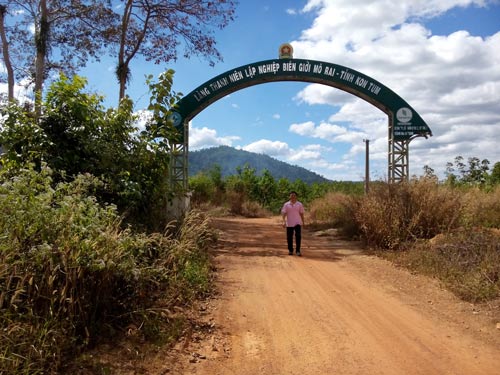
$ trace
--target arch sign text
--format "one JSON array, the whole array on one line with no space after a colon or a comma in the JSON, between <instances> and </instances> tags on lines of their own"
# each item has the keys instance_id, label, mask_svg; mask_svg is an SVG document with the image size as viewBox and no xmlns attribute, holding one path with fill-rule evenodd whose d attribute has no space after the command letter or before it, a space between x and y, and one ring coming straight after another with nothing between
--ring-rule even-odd
<instances>
[{"instance_id":1,"label":"arch sign text","mask_svg":"<svg viewBox=\"0 0 500 375\"><path fill-rule=\"evenodd\" d=\"M292 59L277 59L257 62L236 68L221 74L201 85L179 101L173 117L174 124L180 131L185 124L210 104L231 93L247 87L268 82L285 81L298 81L316 83L332 86L357 96L369 102L387 114L393 125L393 134L394 140L408 140L418 136L432 136L431 130L421 117L409 104L393 91L376 80L357 71L344 66L326 62L312 60Z\"/></svg>"}]
</instances>

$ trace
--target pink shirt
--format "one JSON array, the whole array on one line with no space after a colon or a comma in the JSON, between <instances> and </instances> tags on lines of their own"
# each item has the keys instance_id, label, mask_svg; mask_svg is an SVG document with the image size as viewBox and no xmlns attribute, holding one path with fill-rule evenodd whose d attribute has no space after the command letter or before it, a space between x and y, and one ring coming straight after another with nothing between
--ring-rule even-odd
<instances>
[{"instance_id":1,"label":"pink shirt","mask_svg":"<svg viewBox=\"0 0 500 375\"><path fill-rule=\"evenodd\" d=\"M301 202L297 201L293 205L291 201L287 201L283 206L281 211L282 215L286 215L286 227L293 227L297 225L302 225L301 214L304 214L304 208Z\"/></svg>"}]
</instances>

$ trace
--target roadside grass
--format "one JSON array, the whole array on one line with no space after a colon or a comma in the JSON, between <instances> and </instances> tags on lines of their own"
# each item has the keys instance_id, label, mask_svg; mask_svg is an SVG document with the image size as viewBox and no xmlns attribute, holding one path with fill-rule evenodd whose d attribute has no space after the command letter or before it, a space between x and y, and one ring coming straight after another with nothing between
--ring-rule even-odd
<instances>
[{"instance_id":1,"label":"roadside grass","mask_svg":"<svg viewBox=\"0 0 500 375\"><path fill-rule=\"evenodd\" d=\"M448 289L464 300L474 302L488 301L500 297L500 186L488 191L476 187L456 188L440 184L431 179L422 178L398 185L381 183L374 184L367 195L357 198L337 193L325 197L310 204L310 215L315 225L323 225L327 223L342 233L351 233L351 238L355 238L359 235L369 248L375 249L377 254L413 271L439 279Z\"/></svg>"},{"instance_id":2,"label":"roadside grass","mask_svg":"<svg viewBox=\"0 0 500 375\"><path fill-rule=\"evenodd\" d=\"M0 173L0 314L0 374L38 374L57 373L81 353L103 341L114 339L131 332L147 341L167 343L176 340L186 323L174 313L174 307L188 305L196 298L210 292L210 262L207 249L216 241L215 232L209 227L208 219L198 211L191 211L182 223L174 223L162 233L136 233L130 227L124 228L115 207L98 205L91 192L101 183L93 177L81 175L70 183L52 184L51 171L45 168L41 173L26 168L13 177Z\"/></svg>"},{"instance_id":3,"label":"roadside grass","mask_svg":"<svg viewBox=\"0 0 500 375\"><path fill-rule=\"evenodd\" d=\"M472 230L461 228L446 234L439 235L429 241L414 244L406 250L393 254L393 261L398 264L418 273L427 275L439 279L443 285L461 299L471 302L483 302L493 300L500 296L500 236L493 231L482 228Z\"/></svg>"},{"instance_id":4,"label":"roadside grass","mask_svg":"<svg viewBox=\"0 0 500 375\"><path fill-rule=\"evenodd\" d=\"M324 197L314 200L309 206L307 211L308 223L309 228L333 227L338 229L338 234L344 237L351 238L358 238L361 234L359 226L356 220L355 213L358 208L360 201L360 197L356 195L349 195L337 192L327 192Z\"/></svg>"}]
</instances>

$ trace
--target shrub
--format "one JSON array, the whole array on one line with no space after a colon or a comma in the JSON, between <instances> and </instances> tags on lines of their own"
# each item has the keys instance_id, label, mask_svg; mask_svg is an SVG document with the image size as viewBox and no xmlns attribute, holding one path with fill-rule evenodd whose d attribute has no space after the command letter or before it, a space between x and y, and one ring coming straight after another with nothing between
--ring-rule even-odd
<instances>
[{"instance_id":1,"label":"shrub","mask_svg":"<svg viewBox=\"0 0 500 375\"><path fill-rule=\"evenodd\" d=\"M486 191L476 187L468 189L463 193L464 207L462 219L462 223L467 226L472 227L500 228L500 186L496 186L492 191Z\"/></svg>"},{"instance_id":2,"label":"shrub","mask_svg":"<svg viewBox=\"0 0 500 375\"><path fill-rule=\"evenodd\" d=\"M500 238L499 234L487 229L478 229L471 231L467 229L460 229L435 238L412 248L398 257L398 261L413 270L438 278L453 292L459 297L470 302L478 302L490 300L500 296Z\"/></svg>"},{"instance_id":3,"label":"shrub","mask_svg":"<svg viewBox=\"0 0 500 375\"><path fill-rule=\"evenodd\" d=\"M195 207L201 206L204 203L210 202L211 199L214 194L215 188L209 176L203 173L199 173L189 179L189 187L192 192L191 204Z\"/></svg>"},{"instance_id":4,"label":"shrub","mask_svg":"<svg viewBox=\"0 0 500 375\"><path fill-rule=\"evenodd\" d=\"M0 156L0 162L3 167L14 170L29 162L34 163L39 169L44 162L52 169L54 182L69 182L79 174L89 173L104 182L94 193L99 202L113 203L127 222L146 227L152 231L161 230L171 218L168 214L169 200L175 194L167 178L171 147L167 139L172 139L173 127L167 120L169 112L165 100L177 98L175 94L166 94L163 90L170 91L172 71L167 71L161 83L150 85L155 88L151 101L162 101L153 105L152 117L146 120L144 131L138 132L138 117L133 110L133 103L128 99L123 99L117 109L105 109L103 105L104 98L85 92L86 80L77 76L69 79L63 75L49 87L43 106L43 115L38 119L29 109L12 104L3 108L0 131L0 142L4 151Z\"/></svg>"},{"instance_id":5,"label":"shrub","mask_svg":"<svg viewBox=\"0 0 500 375\"><path fill-rule=\"evenodd\" d=\"M356 214L356 219L360 224L361 230L369 245L390 249L397 249L405 242L424 238L431 238L440 233L448 231L458 226L461 212L460 196L454 193L452 189L441 186L434 181L425 178L399 184L377 184L371 189L370 193L361 199Z\"/></svg>"},{"instance_id":6,"label":"shrub","mask_svg":"<svg viewBox=\"0 0 500 375\"><path fill-rule=\"evenodd\" d=\"M262 207L262 205L256 202L245 201L242 205L242 210L241 214L242 216L254 218L259 217L269 216L269 211Z\"/></svg>"},{"instance_id":7,"label":"shrub","mask_svg":"<svg viewBox=\"0 0 500 375\"><path fill-rule=\"evenodd\" d=\"M339 229L339 234L343 235L349 238L355 237L359 235L359 226L356 220L356 212L359 199L357 196L334 192L328 192L324 197L316 199L310 204L309 211L310 220L315 223L321 225L327 225Z\"/></svg>"},{"instance_id":8,"label":"shrub","mask_svg":"<svg viewBox=\"0 0 500 375\"><path fill-rule=\"evenodd\" d=\"M167 310L173 304L185 303L195 296L206 292L210 286L208 277L210 269L206 249L215 239L205 219L196 213L189 214L176 233L173 227L162 233L145 234L123 229L115 206L101 206L90 193L101 184L97 179L88 175L79 175L70 183L59 183L52 187L51 171L45 168L39 173L30 168L20 169L17 176L9 177L4 169L0 175L0 260L0 373L15 374L55 373L66 358L100 339L122 331L131 322L143 327L145 336L154 333L159 313L153 306L159 300L164 301L159 305Z\"/></svg>"},{"instance_id":9,"label":"shrub","mask_svg":"<svg viewBox=\"0 0 500 375\"><path fill-rule=\"evenodd\" d=\"M229 209L232 214L238 215L242 215L243 213L243 205L245 201L246 197L245 193L237 191L231 190L227 192L227 204L229 205Z\"/></svg>"}]
</instances>

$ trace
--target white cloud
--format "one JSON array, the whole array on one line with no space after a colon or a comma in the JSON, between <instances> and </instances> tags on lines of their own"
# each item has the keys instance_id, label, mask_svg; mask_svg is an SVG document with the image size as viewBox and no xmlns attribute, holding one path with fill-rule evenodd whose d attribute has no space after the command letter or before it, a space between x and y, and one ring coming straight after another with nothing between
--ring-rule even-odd
<instances>
[{"instance_id":1,"label":"white cloud","mask_svg":"<svg viewBox=\"0 0 500 375\"><path fill-rule=\"evenodd\" d=\"M217 135L217 131L206 127L200 128L193 127L190 123L189 136L189 145L190 149L196 150L197 149L221 145L232 146L233 142L241 139L237 136L228 136L222 137Z\"/></svg>"},{"instance_id":2,"label":"white cloud","mask_svg":"<svg viewBox=\"0 0 500 375\"><path fill-rule=\"evenodd\" d=\"M319 145L307 145L296 151L290 153L288 160L293 162L302 161L315 161L316 163L320 163L324 161L323 154L327 149L326 149Z\"/></svg>"},{"instance_id":3,"label":"white cloud","mask_svg":"<svg viewBox=\"0 0 500 375\"><path fill-rule=\"evenodd\" d=\"M273 114L273 119L279 120L281 118L280 114Z\"/></svg>"},{"instance_id":4,"label":"white cloud","mask_svg":"<svg viewBox=\"0 0 500 375\"><path fill-rule=\"evenodd\" d=\"M271 156L287 156L290 151L288 144L284 142L278 141L272 141L265 139L263 139L252 143L242 148L245 150L251 152L270 155Z\"/></svg>"},{"instance_id":5,"label":"white cloud","mask_svg":"<svg viewBox=\"0 0 500 375\"><path fill-rule=\"evenodd\" d=\"M312 121L303 123L290 125L289 130L293 133L306 137L322 139L332 143L339 142L355 142L367 136L364 133L350 130L345 127L333 124L323 122L316 126Z\"/></svg>"},{"instance_id":6,"label":"white cloud","mask_svg":"<svg viewBox=\"0 0 500 375\"><path fill-rule=\"evenodd\" d=\"M290 125L289 129L290 131L299 135L306 136L311 136L314 134L315 126L314 122L310 121L308 121L308 122Z\"/></svg>"},{"instance_id":7,"label":"white cloud","mask_svg":"<svg viewBox=\"0 0 500 375\"><path fill-rule=\"evenodd\" d=\"M486 6L493 1L485 0L406 0L396 1L309 0L301 12L317 14L315 20L292 44L297 58L312 59L339 63L367 74L392 89L417 110L433 131L434 137L412 141L410 148L410 173L420 173L425 163L442 173L446 163L456 156L487 158L493 163L500 160L500 149L496 145L500 131L500 53L500 32L487 36L476 36L465 30L457 30L447 35L436 35L424 25L427 19L438 16L456 7ZM327 123L317 126L313 123L293 124L289 130L301 135L337 141L353 142L349 156L362 152L363 144L358 143L362 136L372 139L374 158L387 157L387 116L365 102L332 88L314 84L306 87L296 95L295 101L312 105L332 105L332 114Z\"/></svg>"},{"instance_id":8,"label":"white cloud","mask_svg":"<svg viewBox=\"0 0 500 375\"><path fill-rule=\"evenodd\" d=\"M354 100L353 96L342 91L329 86L318 84L312 84L307 86L297 94L293 99L300 103L305 103L309 105L321 104L338 105L344 104L350 102Z\"/></svg>"}]
</instances>

